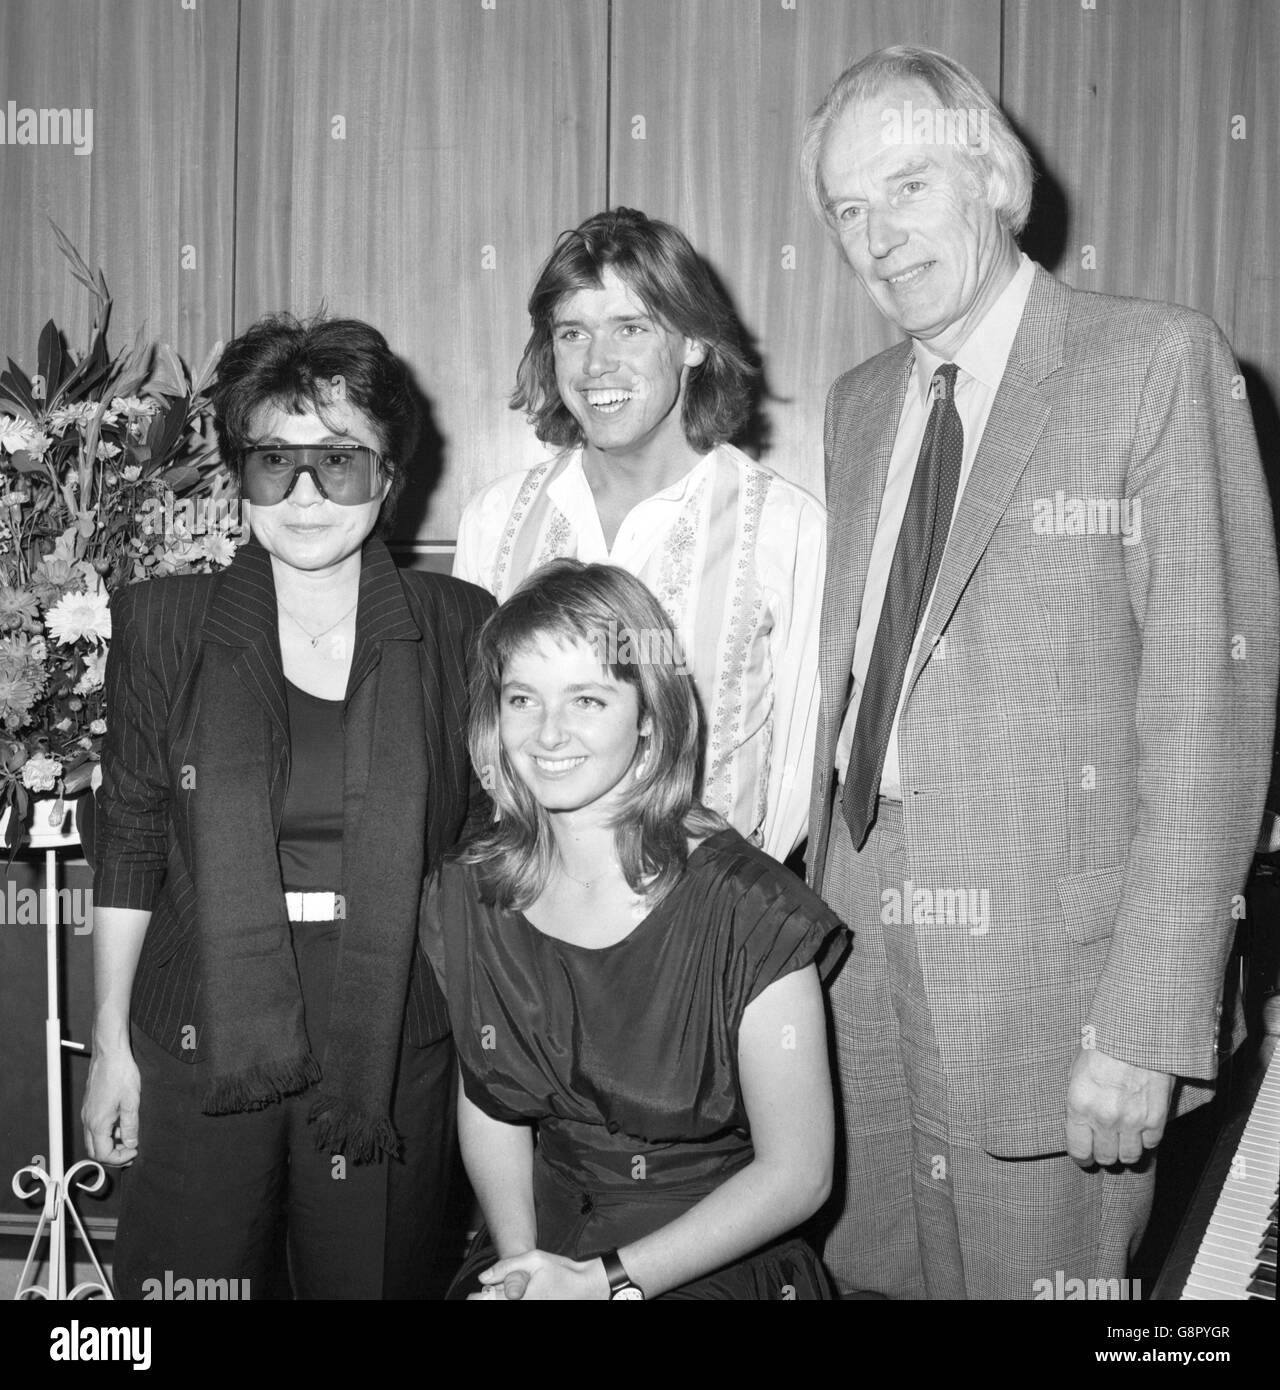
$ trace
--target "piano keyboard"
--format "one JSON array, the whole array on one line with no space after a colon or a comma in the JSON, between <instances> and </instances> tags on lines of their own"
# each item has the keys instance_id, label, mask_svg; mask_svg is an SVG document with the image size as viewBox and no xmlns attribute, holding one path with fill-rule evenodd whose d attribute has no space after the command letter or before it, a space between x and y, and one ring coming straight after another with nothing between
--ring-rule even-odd
<instances>
[{"instance_id":1,"label":"piano keyboard","mask_svg":"<svg viewBox=\"0 0 1280 1390\"><path fill-rule=\"evenodd\" d=\"M1277 1299L1277 1202L1280 1184L1280 1048L1272 1058L1252 1108L1181 1296L1183 1300Z\"/></svg>"}]
</instances>

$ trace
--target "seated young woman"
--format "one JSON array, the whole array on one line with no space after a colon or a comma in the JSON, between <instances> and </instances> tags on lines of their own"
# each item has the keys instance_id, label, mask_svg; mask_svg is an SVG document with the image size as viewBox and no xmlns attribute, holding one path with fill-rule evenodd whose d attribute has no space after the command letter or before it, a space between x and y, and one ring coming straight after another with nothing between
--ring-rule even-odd
<instances>
[{"instance_id":1,"label":"seated young woman","mask_svg":"<svg viewBox=\"0 0 1280 1390\"><path fill-rule=\"evenodd\" d=\"M820 1262L794 1229L819 1208L831 1188L833 1107L818 960L833 964L846 934L839 920L806 886L695 800L700 724L692 682L660 604L638 579L615 567L561 559L534 573L482 628L469 734L472 759L495 802L496 821L447 859L425 889L420 936L446 994L460 1067L459 1132L464 1160L485 1222L448 1296L493 1299L817 1299L831 1296Z\"/></svg>"}]
</instances>

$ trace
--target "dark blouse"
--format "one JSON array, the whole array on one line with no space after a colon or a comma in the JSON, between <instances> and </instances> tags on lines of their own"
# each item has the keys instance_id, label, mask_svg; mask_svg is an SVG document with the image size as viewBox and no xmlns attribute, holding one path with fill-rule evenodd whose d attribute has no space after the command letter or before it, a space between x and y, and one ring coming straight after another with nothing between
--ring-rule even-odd
<instances>
[{"instance_id":1,"label":"dark blouse","mask_svg":"<svg viewBox=\"0 0 1280 1390\"><path fill-rule=\"evenodd\" d=\"M278 845L283 886L286 891L333 891L342 884L344 757L343 700L326 700L304 691L286 680L290 737L290 777L284 805Z\"/></svg>"},{"instance_id":2,"label":"dark blouse","mask_svg":"<svg viewBox=\"0 0 1280 1390\"><path fill-rule=\"evenodd\" d=\"M521 914L481 904L472 867L447 862L426 897L420 936L446 994L466 1094L477 1106L498 1120L538 1122L540 1157L574 1182L635 1192L636 1159L643 1154L647 1179L693 1192L707 1192L751 1160L752 1153L738 1074L737 1035L746 1006L776 980L813 962L844 933L839 919L805 885L731 829L705 839L691 854L686 872L668 896L621 941L598 950L568 943L542 933Z\"/></svg>"}]
</instances>

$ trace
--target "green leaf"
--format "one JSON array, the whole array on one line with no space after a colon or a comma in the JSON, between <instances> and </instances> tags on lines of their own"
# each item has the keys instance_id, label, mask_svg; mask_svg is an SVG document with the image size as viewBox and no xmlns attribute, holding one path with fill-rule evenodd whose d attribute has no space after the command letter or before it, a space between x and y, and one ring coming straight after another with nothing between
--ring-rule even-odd
<instances>
[{"instance_id":1,"label":"green leaf","mask_svg":"<svg viewBox=\"0 0 1280 1390\"><path fill-rule=\"evenodd\" d=\"M74 378L77 389L74 399L83 398L89 383L99 381L114 364L106 345L106 336L111 304L109 298L102 307L95 325L89 350L77 366Z\"/></svg>"},{"instance_id":2,"label":"green leaf","mask_svg":"<svg viewBox=\"0 0 1280 1390\"><path fill-rule=\"evenodd\" d=\"M89 398L109 375L114 364L109 360L103 363L87 366L84 374L68 380L64 387L67 404L73 404ZM69 389L74 380L75 391Z\"/></svg>"},{"instance_id":3,"label":"green leaf","mask_svg":"<svg viewBox=\"0 0 1280 1390\"><path fill-rule=\"evenodd\" d=\"M39 413L39 406L31 392L30 383L22 368L10 358L8 362L8 370L0 374L0 387L33 418Z\"/></svg>"},{"instance_id":4,"label":"green leaf","mask_svg":"<svg viewBox=\"0 0 1280 1390\"><path fill-rule=\"evenodd\" d=\"M187 397L181 396L173 400L171 404L156 415L148 440L155 456L162 460L167 458L181 438L186 426L189 401Z\"/></svg>"},{"instance_id":5,"label":"green leaf","mask_svg":"<svg viewBox=\"0 0 1280 1390\"><path fill-rule=\"evenodd\" d=\"M18 810L16 804L17 788L14 787L14 799L8 802L8 815L4 823L3 847L9 851L8 863L12 865L14 855L22 840L25 830L23 819L23 813Z\"/></svg>"},{"instance_id":6,"label":"green leaf","mask_svg":"<svg viewBox=\"0 0 1280 1390\"><path fill-rule=\"evenodd\" d=\"M185 369L177 355L166 343L155 344L152 374L147 386L150 393L169 398L186 398L187 389Z\"/></svg>"},{"instance_id":7,"label":"green leaf","mask_svg":"<svg viewBox=\"0 0 1280 1390\"><path fill-rule=\"evenodd\" d=\"M177 495L181 495L181 490L201 478L201 470L189 464L180 464L164 471L162 477L165 484Z\"/></svg>"},{"instance_id":8,"label":"green leaf","mask_svg":"<svg viewBox=\"0 0 1280 1390\"><path fill-rule=\"evenodd\" d=\"M73 276L87 286L95 295L99 293L99 284L71 241L54 220L48 218L59 250L70 263ZM102 275L99 270L99 280Z\"/></svg>"},{"instance_id":9,"label":"green leaf","mask_svg":"<svg viewBox=\"0 0 1280 1390\"><path fill-rule=\"evenodd\" d=\"M150 378L156 350L154 344L147 341L141 329L129 350L116 360L117 379L112 383L111 396L127 396L137 394Z\"/></svg>"},{"instance_id":10,"label":"green leaf","mask_svg":"<svg viewBox=\"0 0 1280 1390\"><path fill-rule=\"evenodd\" d=\"M211 349L193 379L192 386L192 397L198 397L203 394L213 378L217 362L222 352L224 344L220 339Z\"/></svg>"},{"instance_id":11,"label":"green leaf","mask_svg":"<svg viewBox=\"0 0 1280 1390\"><path fill-rule=\"evenodd\" d=\"M38 371L45 384L45 403L54 399L63 380L66 358L61 334L51 318L44 327L40 335L38 350Z\"/></svg>"}]
</instances>

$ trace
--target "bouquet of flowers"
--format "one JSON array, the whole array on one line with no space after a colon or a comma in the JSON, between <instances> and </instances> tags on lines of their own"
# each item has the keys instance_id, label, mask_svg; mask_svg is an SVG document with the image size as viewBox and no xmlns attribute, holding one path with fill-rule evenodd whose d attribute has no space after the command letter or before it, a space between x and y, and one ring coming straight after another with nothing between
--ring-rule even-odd
<instances>
[{"instance_id":1,"label":"bouquet of flowers","mask_svg":"<svg viewBox=\"0 0 1280 1390\"><path fill-rule=\"evenodd\" d=\"M57 245L96 302L88 348L74 356L53 320L40 333L35 374L28 374L10 359L0 375L0 816L8 809L2 840L12 852L22 841L31 793L72 795L96 783L105 720L103 681L110 631L109 597L116 587L157 575L216 569L230 562L242 533L228 478L218 464L206 392L221 344L193 376L169 346L137 340L130 350L112 356L105 342L112 300L101 271L93 274L57 225L52 226Z\"/></svg>"}]
</instances>

